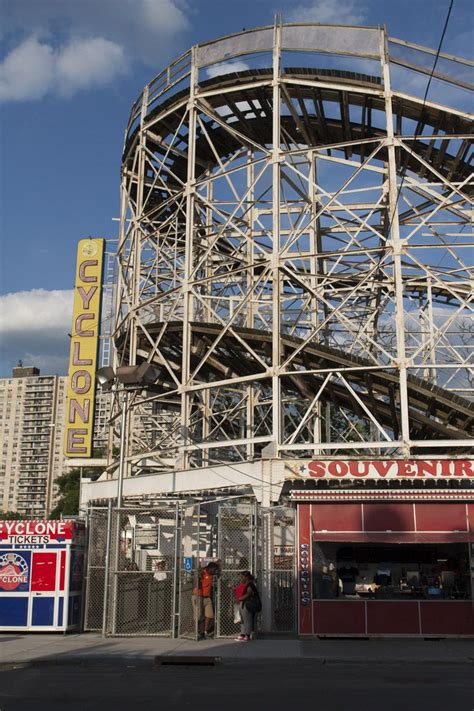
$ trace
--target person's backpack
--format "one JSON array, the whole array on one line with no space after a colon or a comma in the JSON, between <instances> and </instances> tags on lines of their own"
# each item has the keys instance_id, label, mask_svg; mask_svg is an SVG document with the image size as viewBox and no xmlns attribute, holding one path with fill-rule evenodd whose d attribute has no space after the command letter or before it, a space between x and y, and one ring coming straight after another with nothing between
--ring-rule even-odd
<instances>
[{"instance_id":1,"label":"person's backpack","mask_svg":"<svg viewBox=\"0 0 474 711\"><path fill-rule=\"evenodd\" d=\"M262 609L262 605L259 593L255 586L253 586L254 596L245 601L245 606L247 610L254 614L259 613Z\"/></svg>"}]
</instances>

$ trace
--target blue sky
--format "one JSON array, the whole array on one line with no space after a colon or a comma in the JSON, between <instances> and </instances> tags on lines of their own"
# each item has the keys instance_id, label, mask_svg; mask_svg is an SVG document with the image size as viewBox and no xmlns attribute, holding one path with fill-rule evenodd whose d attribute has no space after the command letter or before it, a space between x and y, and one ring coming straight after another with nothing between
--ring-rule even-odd
<instances>
[{"instance_id":1,"label":"blue sky","mask_svg":"<svg viewBox=\"0 0 474 711\"><path fill-rule=\"evenodd\" d=\"M6 376L20 357L26 363L39 365L44 373L65 373L69 338L76 244L84 236L116 237L117 223L111 220L118 214L120 160L124 129L132 102L145 84L173 58L193 44L255 26L272 23L275 11L282 12L285 21L343 22L372 25L387 24L390 35L437 48L450 0L237 0L230 2L215 0L0 0L0 376ZM442 50L471 57L474 44L473 0L456 0Z\"/></svg>"}]
</instances>

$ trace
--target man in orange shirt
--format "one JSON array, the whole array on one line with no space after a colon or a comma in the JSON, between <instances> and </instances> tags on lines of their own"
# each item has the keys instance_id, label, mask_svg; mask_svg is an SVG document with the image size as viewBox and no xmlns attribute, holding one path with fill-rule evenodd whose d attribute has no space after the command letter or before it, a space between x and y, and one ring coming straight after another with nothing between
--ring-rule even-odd
<instances>
[{"instance_id":1,"label":"man in orange shirt","mask_svg":"<svg viewBox=\"0 0 474 711\"><path fill-rule=\"evenodd\" d=\"M212 637L214 626L214 612L212 595L213 591L213 583L214 577L218 572L218 564L211 562L200 572L199 579L199 586L193 589L193 599L192 597L195 619L198 626L198 636L200 639Z\"/></svg>"}]
</instances>

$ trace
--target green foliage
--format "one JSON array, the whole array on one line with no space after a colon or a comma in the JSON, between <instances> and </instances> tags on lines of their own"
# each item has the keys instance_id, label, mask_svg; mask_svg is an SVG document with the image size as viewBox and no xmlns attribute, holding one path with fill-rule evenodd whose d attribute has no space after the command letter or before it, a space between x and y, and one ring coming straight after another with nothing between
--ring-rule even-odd
<instances>
[{"instance_id":1,"label":"green foliage","mask_svg":"<svg viewBox=\"0 0 474 711\"><path fill-rule=\"evenodd\" d=\"M55 482L58 487L59 493L59 498L57 504L50 514L49 519L59 519L63 515L74 515L78 514L80 486L81 469L74 468L58 477Z\"/></svg>"},{"instance_id":2,"label":"green foliage","mask_svg":"<svg viewBox=\"0 0 474 711\"><path fill-rule=\"evenodd\" d=\"M24 518L25 517L21 514L17 512L9 511L4 512L0 511L0 520L20 520Z\"/></svg>"},{"instance_id":3,"label":"green foliage","mask_svg":"<svg viewBox=\"0 0 474 711\"><path fill-rule=\"evenodd\" d=\"M82 471L82 478L96 480L102 473L104 469L84 466L80 468L74 468L67 471L55 480L58 490L59 497L56 506L51 512L49 518L52 519L58 519L62 516L77 515L79 507L80 485L81 473ZM97 457L102 456L102 453L98 454L94 453Z\"/></svg>"}]
</instances>

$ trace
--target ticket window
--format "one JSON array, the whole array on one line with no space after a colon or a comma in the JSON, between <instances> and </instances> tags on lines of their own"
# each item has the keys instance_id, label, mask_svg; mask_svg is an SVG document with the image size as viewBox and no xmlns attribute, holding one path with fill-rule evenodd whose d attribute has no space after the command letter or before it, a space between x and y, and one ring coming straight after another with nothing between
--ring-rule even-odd
<instances>
[{"instance_id":1,"label":"ticket window","mask_svg":"<svg viewBox=\"0 0 474 711\"><path fill-rule=\"evenodd\" d=\"M31 612L31 624L38 627L54 625L55 599L59 590L61 578L61 574L64 567L64 552L60 551L33 551L32 556L31 579L31 595L32 599Z\"/></svg>"},{"instance_id":2,"label":"ticket window","mask_svg":"<svg viewBox=\"0 0 474 711\"><path fill-rule=\"evenodd\" d=\"M58 551L51 552L33 552L31 580L31 588L32 592L54 592L56 588L56 580Z\"/></svg>"},{"instance_id":3,"label":"ticket window","mask_svg":"<svg viewBox=\"0 0 474 711\"><path fill-rule=\"evenodd\" d=\"M313 599L346 599L363 598L386 599L471 599L471 581L469 571L469 555L468 544L377 544L363 543L355 545L325 542L313 542Z\"/></svg>"}]
</instances>

